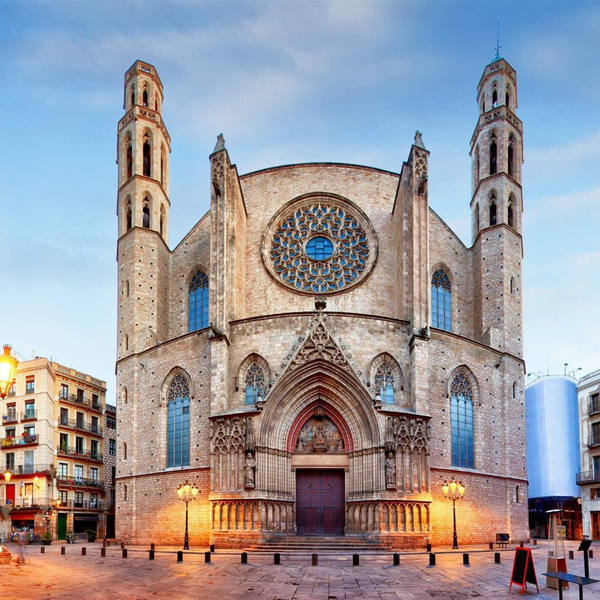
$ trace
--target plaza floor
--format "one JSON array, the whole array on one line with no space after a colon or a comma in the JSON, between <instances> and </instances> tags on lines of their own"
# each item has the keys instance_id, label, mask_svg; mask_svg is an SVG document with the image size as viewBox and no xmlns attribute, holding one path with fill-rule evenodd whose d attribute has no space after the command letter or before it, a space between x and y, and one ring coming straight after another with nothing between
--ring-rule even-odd
<instances>
[{"instance_id":1,"label":"plaza floor","mask_svg":"<svg viewBox=\"0 0 600 600\"><path fill-rule=\"evenodd\" d=\"M393 566L393 554L365 554L360 556L360 566L352 566L352 555L319 555L319 566L311 566L311 555L281 554L281 565L273 565L273 554L248 554L248 564L241 564L240 552L218 551L212 555L210 564L205 563L204 547L185 552L183 562L177 562L177 547L157 547L154 561L149 560L148 548L128 546L128 557L123 559L120 547L107 547L105 559L101 557L102 543L65 545L66 555L61 555L62 544L54 543L42 554L38 545L27 546L25 564L17 564L18 548L14 543L7 546L13 555L10 564L0 565L0 596L1 600L78 599L86 600L114 598L139 600L165 598L177 600L196 599L225 600L338 600L347 599L414 600L486 598L499 599L520 597L521 588L515 585L509 590L515 547L500 551L502 563L494 564L494 552L482 547L469 546L453 552L448 548L436 548L436 565L431 567L426 553L401 554L399 566ZM531 547L540 590L538 594L534 585L529 584L522 597L535 597L541 600L558 598L558 591L546 587L542 573L546 571L547 546L544 541ZM567 560L568 572L583 575L583 554L576 551L578 543L566 542L566 549L574 550L575 560ZM590 577L600 579L600 544L592 546L598 556L590 560ZM600 600L600 583L584 587L584 599ZM563 591L565 600L579 597L578 587L571 583L571 589ZM469 552L469 565L463 565L463 552Z\"/></svg>"}]
</instances>

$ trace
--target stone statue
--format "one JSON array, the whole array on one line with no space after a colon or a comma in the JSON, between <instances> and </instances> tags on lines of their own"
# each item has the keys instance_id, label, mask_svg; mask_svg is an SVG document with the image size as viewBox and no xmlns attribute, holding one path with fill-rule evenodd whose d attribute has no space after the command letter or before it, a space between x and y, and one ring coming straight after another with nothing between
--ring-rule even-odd
<instances>
[{"instance_id":1,"label":"stone statue","mask_svg":"<svg viewBox=\"0 0 600 600\"><path fill-rule=\"evenodd\" d=\"M255 488L255 472L256 462L251 452L247 452L244 469L245 475L245 488Z\"/></svg>"},{"instance_id":2,"label":"stone statue","mask_svg":"<svg viewBox=\"0 0 600 600\"><path fill-rule=\"evenodd\" d=\"M390 452L385 462L385 470L386 488L395 488L396 484L396 469L394 453Z\"/></svg>"}]
</instances>

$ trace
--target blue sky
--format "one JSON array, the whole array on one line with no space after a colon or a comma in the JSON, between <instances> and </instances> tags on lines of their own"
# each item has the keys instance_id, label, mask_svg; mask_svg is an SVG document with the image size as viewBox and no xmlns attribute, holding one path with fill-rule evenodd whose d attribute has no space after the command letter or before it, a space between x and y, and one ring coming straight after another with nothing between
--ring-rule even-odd
<instances>
[{"instance_id":1,"label":"blue sky","mask_svg":"<svg viewBox=\"0 0 600 600\"><path fill-rule=\"evenodd\" d=\"M600 201L600 121L597 116L600 91L600 3L593 1L422 1L262 2L56 1L0 0L0 232L4 253L0 276L5 285L0 336L25 358L40 354L108 381L108 400L114 400L114 363L116 350L116 126L122 114L123 74L137 58L155 64L165 87L164 118L172 138L170 244L173 248L209 207L208 158L219 132L224 133L230 155L241 173L274 165L310 161L350 162L399 171L418 128L430 153L430 205L470 246L470 139L477 118L476 87L485 65L494 58L496 23L500 21L501 53L518 72L519 115L525 125L524 202L524 309L526 370L556 373L581 367L581 374L600 368L598 284Z\"/></svg>"}]
</instances>

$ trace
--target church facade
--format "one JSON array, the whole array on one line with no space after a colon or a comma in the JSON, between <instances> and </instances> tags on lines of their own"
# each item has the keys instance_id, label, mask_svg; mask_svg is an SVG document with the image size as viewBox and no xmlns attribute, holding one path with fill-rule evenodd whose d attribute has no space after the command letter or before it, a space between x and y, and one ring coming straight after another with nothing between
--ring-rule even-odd
<instances>
[{"instance_id":1,"label":"church facade","mask_svg":"<svg viewBox=\"0 0 600 600\"><path fill-rule=\"evenodd\" d=\"M124 114L118 126L118 394L117 537L136 543L181 543L186 509L175 490L187 481L201 490L189 506L190 544L238 547L294 535L346 535L373 540L390 549L452 542L452 502L443 496L444 481L459 480L467 491L456 507L460 542L488 543L496 532L509 532L513 540L528 539L522 320L522 124L517 115L517 74L503 58L486 66L477 89L479 113L471 141L472 171L472 244L468 248L428 205L428 152L418 131L399 173L349 164L316 163L280 166L240 175L220 135L211 157L210 209L173 250L168 247L170 137L162 119L163 88L155 67L139 60L125 73Z\"/></svg>"}]
</instances>

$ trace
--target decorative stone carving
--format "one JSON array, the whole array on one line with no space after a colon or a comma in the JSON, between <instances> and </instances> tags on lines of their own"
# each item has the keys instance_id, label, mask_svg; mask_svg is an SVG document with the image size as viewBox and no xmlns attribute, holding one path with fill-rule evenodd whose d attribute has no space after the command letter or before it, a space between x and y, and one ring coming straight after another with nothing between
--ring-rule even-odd
<instances>
[{"instance_id":1,"label":"decorative stone carving","mask_svg":"<svg viewBox=\"0 0 600 600\"><path fill-rule=\"evenodd\" d=\"M224 137L222 133L220 133L217 137L217 141L215 146L213 152L218 152L225 149L225 142Z\"/></svg>"},{"instance_id":2,"label":"decorative stone carving","mask_svg":"<svg viewBox=\"0 0 600 600\"><path fill-rule=\"evenodd\" d=\"M241 490L245 488L244 456L247 439L247 424L245 419L236 417L228 419L222 418L211 421L211 445L213 480L213 487L214 491L235 490Z\"/></svg>"},{"instance_id":3,"label":"decorative stone carving","mask_svg":"<svg viewBox=\"0 0 600 600\"><path fill-rule=\"evenodd\" d=\"M385 461L385 471L386 489L396 489L396 462L395 455L391 452L389 452Z\"/></svg>"},{"instance_id":4,"label":"decorative stone carving","mask_svg":"<svg viewBox=\"0 0 600 600\"><path fill-rule=\"evenodd\" d=\"M255 485L255 475L256 461L253 456L251 452L246 453L246 457L244 469L245 477L244 481L246 489L254 489Z\"/></svg>"},{"instance_id":5,"label":"decorative stone carving","mask_svg":"<svg viewBox=\"0 0 600 600\"><path fill-rule=\"evenodd\" d=\"M317 407L314 416L305 423L300 432L296 441L296 453L343 453L345 450L342 436L338 428L332 420L324 414L324 407Z\"/></svg>"}]
</instances>

